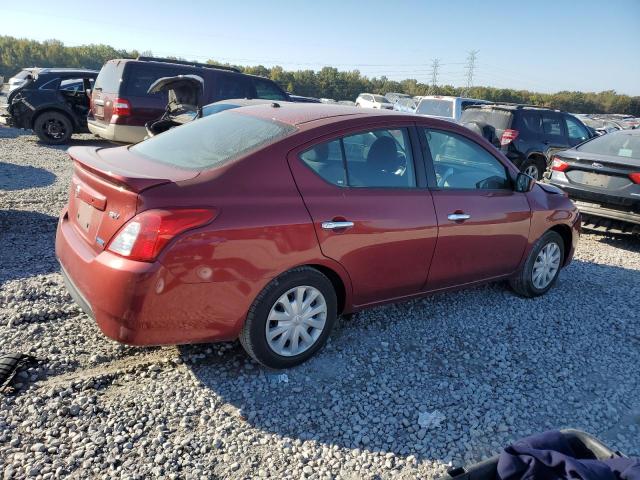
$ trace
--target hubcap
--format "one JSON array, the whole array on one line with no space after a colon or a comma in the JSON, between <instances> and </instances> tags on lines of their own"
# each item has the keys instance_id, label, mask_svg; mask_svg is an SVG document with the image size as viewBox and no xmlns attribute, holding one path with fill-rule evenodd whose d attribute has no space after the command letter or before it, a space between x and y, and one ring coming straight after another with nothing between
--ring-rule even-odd
<instances>
[{"instance_id":1,"label":"hubcap","mask_svg":"<svg viewBox=\"0 0 640 480\"><path fill-rule=\"evenodd\" d=\"M276 353L283 356L293 356L303 353L314 345L322 333L325 326L327 315L327 306L325 298L319 290L310 286L299 286L289 290L280 297L271 308L266 324L266 337L269 347Z\"/></svg>"},{"instance_id":2,"label":"hubcap","mask_svg":"<svg viewBox=\"0 0 640 480\"><path fill-rule=\"evenodd\" d=\"M65 133L65 129L63 123L55 119L51 119L46 122L45 128L45 132L50 138L54 139L58 139L63 137Z\"/></svg>"},{"instance_id":3,"label":"hubcap","mask_svg":"<svg viewBox=\"0 0 640 480\"><path fill-rule=\"evenodd\" d=\"M538 175L538 170L537 166L533 165L530 165L525 169L524 173L528 175L537 180L539 178Z\"/></svg>"},{"instance_id":4,"label":"hubcap","mask_svg":"<svg viewBox=\"0 0 640 480\"><path fill-rule=\"evenodd\" d=\"M534 286L538 289L544 289L551 283L560 267L561 255L560 247L554 242L547 243L539 253L534 263L532 275L532 279Z\"/></svg>"}]
</instances>

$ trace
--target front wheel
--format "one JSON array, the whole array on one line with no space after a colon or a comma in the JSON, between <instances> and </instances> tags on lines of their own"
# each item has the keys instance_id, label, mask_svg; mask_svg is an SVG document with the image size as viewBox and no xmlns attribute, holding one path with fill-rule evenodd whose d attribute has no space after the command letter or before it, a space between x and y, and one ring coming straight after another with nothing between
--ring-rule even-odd
<instances>
[{"instance_id":1,"label":"front wheel","mask_svg":"<svg viewBox=\"0 0 640 480\"><path fill-rule=\"evenodd\" d=\"M519 295L530 298L542 295L548 291L557 280L564 258L564 243L562 237L557 233L553 231L547 231L535 244L520 271L513 277L509 281L511 288Z\"/></svg>"},{"instance_id":2,"label":"front wheel","mask_svg":"<svg viewBox=\"0 0 640 480\"><path fill-rule=\"evenodd\" d=\"M542 161L535 158L532 158L525 161L521 168L522 172L528 175L536 180L542 180L543 176L546 169L546 165Z\"/></svg>"},{"instance_id":3,"label":"front wheel","mask_svg":"<svg viewBox=\"0 0 640 480\"><path fill-rule=\"evenodd\" d=\"M317 352L325 343L337 317L337 299L335 291L330 281L324 274L310 267L300 267L286 273L270 282L258 296L249 311L239 339L249 355L265 366L278 369L291 367L301 364Z\"/></svg>"},{"instance_id":4,"label":"front wheel","mask_svg":"<svg viewBox=\"0 0 640 480\"><path fill-rule=\"evenodd\" d=\"M73 125L66 115L58 112L48 111L40 114L36 119L34 123L34 130L36 134L42 142L53 145L60 145L68 142L73 132Z\"/></svg>"}]
</instances>

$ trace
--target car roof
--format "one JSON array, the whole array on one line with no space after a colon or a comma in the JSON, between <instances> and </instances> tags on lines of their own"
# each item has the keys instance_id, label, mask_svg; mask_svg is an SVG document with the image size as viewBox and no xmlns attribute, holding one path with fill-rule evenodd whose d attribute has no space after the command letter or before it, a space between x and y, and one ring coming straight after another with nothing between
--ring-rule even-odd
<instances>
[{"instance_id":1,"label":"car roof","mask_svg":"<svg viewBox=\"0 0 640 480\"><path fill-rule=\"evenodd\" d=\"M356 117L403 117L410 120L416 120L415 116L410 114L388 110L384 110L364 109L356 107L337 104L318 104L287 102L271 102L267 104L242 107L235 110L258 117L268 119L295 126L318 121L327 120L338 117L345 117L349 116ZM274 106L279 104L279 108Z\"/></svg>"},{"instance_id":2,"label":"car roof","mask_svg":"<svg viewBox=\"0 0 640 480\"><path fill-rule=\"evenodd\" d=\"M50 73L52 74L61 73L92 73L96 74L100 73L96 70L79 68L43 68L38 70L38 74L46 74Z\"/></svg>"}]
</instances>

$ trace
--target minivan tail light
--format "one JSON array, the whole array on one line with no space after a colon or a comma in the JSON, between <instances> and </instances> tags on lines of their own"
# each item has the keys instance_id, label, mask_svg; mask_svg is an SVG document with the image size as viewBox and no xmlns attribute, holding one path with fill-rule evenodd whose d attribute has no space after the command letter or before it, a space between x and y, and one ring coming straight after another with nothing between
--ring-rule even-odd
<instances>
[{"instance_id":1,"label":"minivan tail light","mask_svg":"<svg viewBox=\"0 0 640 480\"><path fill-rule=\"evenodd\" d=\"M640 184L640 172L634 172L629 174L630 179L636 184Z\"/></svg>"},{"instance_id":2,"label":"minivan tail light","mask_svg":"<svg viewBox=\"0 0 640 480\"><path fill-rule=\"evenodd\" d=\"M108 251L130 259L148 262L153 261L167 244L178 235L186 231L203 226L211 222L217 215L216 211L209 209L193 209L182 208L162 210L158 209L144 211L137 215L124 225L113 238L107 246Z\"/></svg>"},{"instance_id":3,"label":"minivan tail light","mask_svg":"<svg viewBox=\"0 0 640 480\"><path fill-rule=\"evenodd\" d=\"M120 98L116 98L113 103L112 112L113 115L117 115L118 117L129 116L131 113L131 107L130 102L126 99Z\"/></svg>"},{"instance_id":4,"label":"minivan tail light","mask_svg":"<svg viewBox=\"0 0 640 480\"><path fill-rule=\"evenodd\" d=\"M501 146L505 146L509 144L517 138L519 134L518 130L509 129L505 129L501 137L500 142Z\"/></svg>"},{"instance_id":5,"label":"minivan tail light","mask_svg":"<svg viewBox=\"0 0 640 480\"><path fill-rule=\"evenodd\" d=\"M554 171L563 172L565 171L569 168L570 164L557 157L557 156L552 158L552 165L551 169Z\"/></svg>"}]
</instances>

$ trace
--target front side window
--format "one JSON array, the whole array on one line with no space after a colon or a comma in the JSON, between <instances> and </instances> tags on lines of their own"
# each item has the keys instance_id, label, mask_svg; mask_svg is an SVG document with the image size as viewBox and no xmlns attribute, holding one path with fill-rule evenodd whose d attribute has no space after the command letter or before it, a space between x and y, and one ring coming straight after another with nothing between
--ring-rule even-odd
<instances>
[{"instance_id":1,"label":"front side window","mask_svg":"<svg viewBox=\"0 0 640 480\"><path fill-rule=\"evenodd\" d=\"M588 133L585 127L572 118L567 116L565 119L568 135L571 140L579 142L587 140L589 137Z\"/></svg>"},{"instance_id":2,"label":"front side window","mask_svg":"<svg viewBox=\"0 0 640 480\"><path fill-rule=\"evenodd\" d=\"M416 186L416 181L408 131L404 129L378 129L347 136L317 145L301 154L302 161L326 181L339 186L379 188L412 188Z\"/></svg>"},{"instance_id":3,"label":"front side window","mask_svg":"<svg viewBox=\"0 0 640 480\"><path fill-rule=\"evenodd\" d=\"M445 189L511 189L511 183L506 169L503 164L481 146L470 140L454 133L436 130L423 129L436 174L437 187Z\"/></svg>"}]
</instances>

